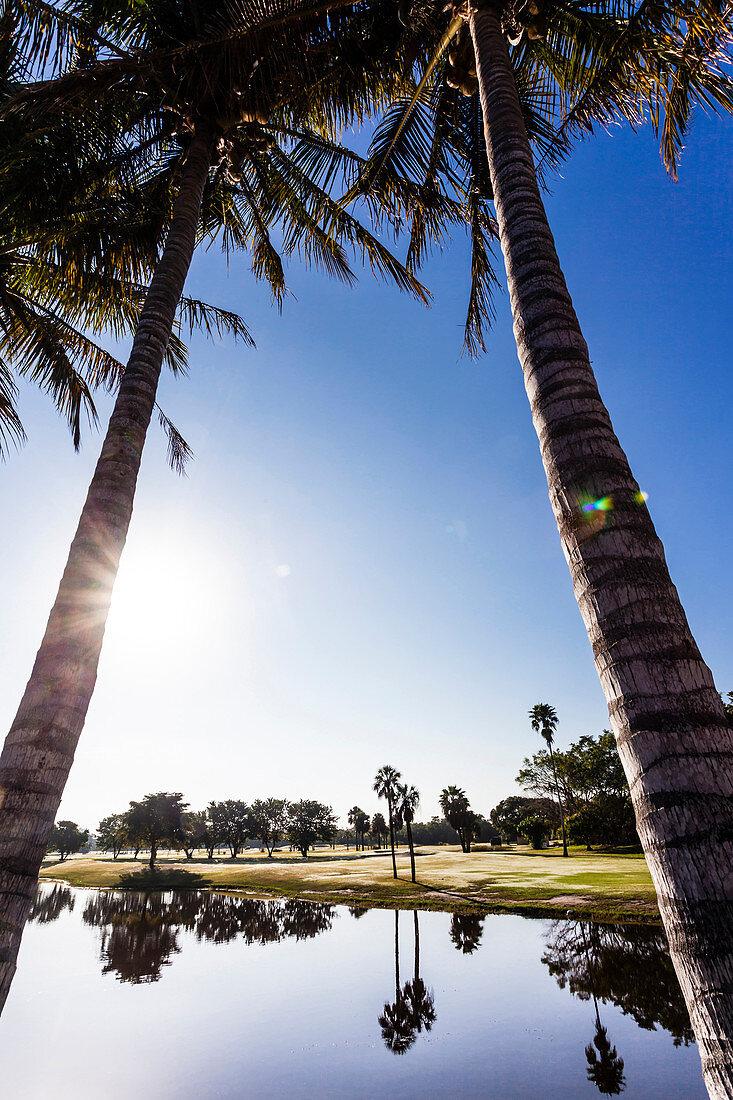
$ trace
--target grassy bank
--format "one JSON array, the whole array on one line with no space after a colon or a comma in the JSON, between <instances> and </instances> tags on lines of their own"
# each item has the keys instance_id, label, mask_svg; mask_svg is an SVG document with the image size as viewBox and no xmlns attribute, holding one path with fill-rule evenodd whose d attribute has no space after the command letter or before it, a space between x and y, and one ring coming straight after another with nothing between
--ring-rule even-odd
<instances>
[{"instance_id":1,"label":"grassy bank","mask_svg":"<svg viewBox=\"0 0 733 1100\"><path fill-rule=\"evenodd\" d=\"M250 852L234 860L226 858L184 860L170 852L157 863L168 886L187 881L184 873L201 877L189 884L266 896L296 896L312 900L363 906L456 910L501 911L539 915L565 915L568 910L604 921L655 921L659 920L653 886L643 856L590 853L578 848L565 860L559 850L533 852L523 847L465 854L453 847L423 848L416 852L417 884L411 884L408 852L398 851L398 879L393 879L388 853L319 852L306 860L295 854L279 853L272 859ZM52 858L46 859L40 876L74 885L110 888L133 884L124 878L145 871L146 862L97 854L70 858L62 863Z\"/></svg>"}]
</instances>

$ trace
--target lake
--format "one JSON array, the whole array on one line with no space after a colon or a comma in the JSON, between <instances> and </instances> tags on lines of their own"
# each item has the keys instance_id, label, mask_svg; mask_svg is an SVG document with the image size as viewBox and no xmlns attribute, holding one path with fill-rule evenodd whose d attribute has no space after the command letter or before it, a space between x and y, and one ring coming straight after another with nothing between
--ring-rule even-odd
<instances>
[{"instance_id":1,"label":"lake","mask_svg":"<svg viewBox=\"0 0 733 1100\"><path fill-rule=\"evenodd\" d=\"M480 918L429 912L362 910L290 900L260 901L196 891L148 895L100 892L43 884L24 937L17 974L0 1023L0 1063L4 1096L35 1100L189 1100L269 1098L371 1100L376 1097L567 1100L619 1094L646 1100L706 1100L698 1054L660 929L498 916Z\"/></svg>"}]
</instances>

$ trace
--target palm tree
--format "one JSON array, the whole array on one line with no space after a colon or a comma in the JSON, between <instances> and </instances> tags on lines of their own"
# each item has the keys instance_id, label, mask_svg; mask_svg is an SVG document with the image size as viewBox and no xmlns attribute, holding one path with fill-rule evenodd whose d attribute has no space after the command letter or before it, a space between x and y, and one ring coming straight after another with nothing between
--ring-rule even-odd
<instances>
[{"instance_id":1,"label":"palm tree","mask_svg":"<svg viewBox=\"0 0 733 1100\"><path fill-rule=\"evenodd\" d=\"M397 789L397 809L406 828L411 864L411 882L416 883L414 848L411 826L420 800L420 795L415 786L399 785Z\"/></svg>"},{"instance_id":2,"label":"palm tree","mask_svg":"<svg viewBox=\"0 0 733 1100\"><path fill-rule=\"evenodd\" d=\"M356 805L348 811L348 824L354 828L356 843L356 849L359 850L359 843L360 833L363 827L363 821L366 816L363 810ZM362 834L361 845L363 850L363 832Z\"/></svg>"},{"instance_id":3,"label":"palm tree","mask_svg":"<svg viewBox=\"0 0 733 1100\"><path fill-rule=\"evenodd\" d=\"M448 823L458 834L463 853L470 853L470 848L476 827L476 816L470 808L470 803L465 791L454 784L442 790L439 801L445 819Z\"/></svg>"},{"instance_id":4,"label":"palm tree","mask_svg":"<svg viewBox=\"0 0 733 1100\"><path fill-rule=\"evenodd\" d=\"M114 168L163 212L159 227L164 243L154 269L102 449L43 640L18 711L0 757L0 943L3 975L13 971L18 939L30 905L38 871L93 691L113 584L129 526L139 468L163 359L171 338L187 272L197 242L220 233L226 250L251 249L254 274L269 281L277 300L285 291L282 259L271 239L278 232L285 255L297 254L334 275L353 281L345 248L351 248L403 288L425 298L424 289L378 240L331 198L328 187L341 174L360 170L361 161L328 137L330 133L359 116L359 96L383 86L375 64L338 75L332 47L346 48L351 30L313 3L197 3L181 8L174 0L138 4L128 20L113 10L101 21L95 3L80 0L63 11L27 5L22 29L33 61L47 74L49 18L64 68L57 80L43 79L16 92L11 109L44 125L65 114L81 126L111 127L120 150ZM366 23L356 18L353 35L356 44L367 35Z\"/></svg>"},{"instance_id":5,"label":"palm tree","mask_svg":"<svg viewBox=\"0 0 733 1100\"><path fill-rule=\"evenodd\" d=\"M542 737L547 743L552 767L556 794L558 801L561 823L563 847L563 856L567 858L568 854L564 812L557 775L552 745L554 738L554 733L557 727L558 719L555 709L550 704L538 703L530 710L529 715L532 728L535 732L539 732Z\"/></svg>"},{"instance_id":6,"label":"palm tree","mask_svg":"<svg viewBox=\"0 0 733 1100\"><path fill-rule=\"evenodd\" d=\"M561 540L633 798L639 833L655 884L660 910L702 1053L705 1078L711 1098L733 1094L733 1002L727 993L733 984L733 804L729 780L733 741L711 674L694 641L645 502L603 405L542 203L531 145L544 118L546 145L539 167L550 165L567 150L573 137L600 122L650 117L660 137L664 161L674 174L693 106L700 103L732 110L733 102L723 62L731 40L731 8L707 2L684 9L674 3L617 5L545 3L539 18L533 4L470 4L459 10L473 47L464 82L475 67L480 103L459 136L475 155L483 137L486 153L470 176L472 194L492 199L507 276L518 351ZM418 146L406 143L405 114L414 98L421 121L431 109L430 96L423 90L405 103L370 171L376 175L393 151L405 160ZM439 139L445 118L435 113L439 125L421 137L422 154L414 161L428 190L451 173ZM474 246L472 296L487 307L487 256ZM432 6L414 1L413 29L435 20ZM457 18L441 41L441 25L432 31L433 52L442 50L462 24ZM430 237L418 216L415 256L419 260ZM466 213L481 220L484 209L469 197Z\"/></svg>"},{"instance_id":7,"label":"palm tree","mask_svg":"<svg viewBox=\"0 0 733 1100\"><path fill-rule=\"evenodd\" d=\"M388 811L388 818L393 874L393 878L397 878L395 851L395 811L399 794L399 781L402 774L392 766L385 765L377 771L373 785L373 789L379 797L387 799Z\"/></svg>"}]
</instances>

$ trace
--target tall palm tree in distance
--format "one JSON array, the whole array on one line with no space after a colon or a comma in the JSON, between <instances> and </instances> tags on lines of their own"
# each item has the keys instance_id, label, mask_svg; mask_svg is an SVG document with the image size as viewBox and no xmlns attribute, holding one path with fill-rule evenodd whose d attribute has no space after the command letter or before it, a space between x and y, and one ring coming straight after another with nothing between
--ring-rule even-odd
<instances>
[{"instance_id":1,"label":"tall palm tree in distance","mask_svg":"<svg viewBox=\"0 0 733 1100\"><path fill-rule=\"evenodd\" d=\"M550 756L555 786L556 795L558 800L561 822L563 849L563 856L567 858L568 854L564 812L557 775L552 745L558 722L558 718L555 710L550 704L538 703L530 710L529 715L532 729L540 734L547 744Z\"/></svg>"},{"instance_id":2,"label":"tall palm tree in distance","mask_svg":"<svg viewBox=\"0 0 733 1100\"><path fill-rule=\"evenodd\" d=\"M393 878L397 878L395 851L395 814L400 788L399 782L402 774L392 766L386 765L377 770L372 789L377 793L378 797L386 799L388 808L388 818L393 874Z\"/></svg>"}]
</instances>

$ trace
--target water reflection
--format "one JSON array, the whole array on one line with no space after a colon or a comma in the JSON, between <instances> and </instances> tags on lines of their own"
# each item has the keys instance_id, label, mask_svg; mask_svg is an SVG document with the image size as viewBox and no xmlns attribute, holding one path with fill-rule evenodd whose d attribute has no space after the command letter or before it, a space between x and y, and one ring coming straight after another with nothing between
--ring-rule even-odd
<instances>
[{"instance_id":1,"label":"water reflection","mask_svg":"<svg viewBox=\"0 0 733 1100\"><path fill-rule=\"evenodd\" d=\"M70 889L59 884L54 884L50 889L38 889L29 914L29 920L41 924L50 923L58 919L64 910L73 911L75 903L75 897Z\"/></svg>"},{"instance_id":2,"label":"water reflection","mask_svg":"<svg viewBox=\"0 0 733 1100\"><path fill-rule=\"evenodd\" d=\"M400 980L399 937L399 926L400 912L395 910L394 917L395 987L395 1000L385 1004L382 1014L378 1018L384 1042L388 1049L398 1055L405 1054L413 1045L419 1032L430 1031L436 1019L433 993L426 986L420 975L420 954L419 919L417 911L413 911L414 939L414 970L413 979L402 986Z\"/></svg>"},{"instance_id":3,"label":"water reflection","mask_svg":"<svg viewBox=\"0 0 733 1100\"><path fill-rule=\"evenodd\" d=\"M562 989L569 987L571 993L580 999L613 1004L632 1017L641 1028L652 1031L659 1027L670 1033L676 1046L693 1043L693 1034L678 982L670 958L663 930L655 927L602 925L579 921L553 921L550 927L542 960Z\"/></svg>"},{"instance_id":4,"label":"water reflection","mask_svg":"<svg viewBox=\"0 0 733 1100\"><path fill-rule=\"evenodd\" d=\"M472 954L479 946L483 932L484 917L455 913L451 917L450 937L457 950L465 954Z\"/></svg>"},{"instance_id":5,"label":"water reflection","mask_svg":"<svg viewBox=\"0 0 733 1100\"><path fill-rule=\"evenodd\" d=\"M82 916L85 923L102 929L101 956L104 973L115 973L119 981L138 984L158 981L162 971L180 951L178 936L181 929L194 933L198 940L223 944L240 937L247 944L267 944L289 938L300 940L315 937L331 928L334 912L333 906L307 903L296 899L284 901L261 901L195 891L168 892L170 893L132 894L99 894L89 900Z\"/></svg>"}]
</instances>

